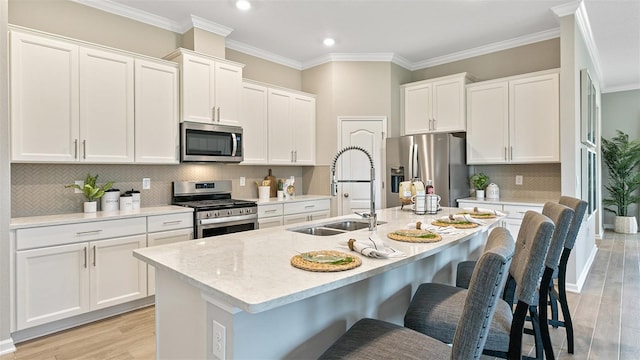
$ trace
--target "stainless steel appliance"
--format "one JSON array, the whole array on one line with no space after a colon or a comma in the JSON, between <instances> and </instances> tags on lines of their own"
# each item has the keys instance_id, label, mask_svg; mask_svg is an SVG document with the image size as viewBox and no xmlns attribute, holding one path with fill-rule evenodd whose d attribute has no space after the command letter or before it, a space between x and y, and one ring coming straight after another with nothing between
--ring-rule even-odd
<instances>
[{"instance_id":1,"label":"stainless steel appliance","mask_svg":"<svg viewBox=\"0 0 640 360\"><path fill-rule=\"evenodd\" d=\"M188 122L183 122L180 124L181 144L181 161L186 162L221 162L235 163L243 161L243 131L241 127Z\"/></svg>"},{"instance_id":2,"label":"stainless steel appliance","mask_svg":"<svg viewBox=\"0 0 640 360\"><path fill-rule=\"evenodd\" d=\"M441 206L457 207L456 199L469 197L468 167L466 163L466 140L465 133L442 133L440 134L428 134L388 138L386 142L386 183L387 181L386 192L387 207L401 206L398 192L402 181L416 179L423 181L432 180L436 195L441 195Z\"/></svg>"},{"instance_id":3,"label":"stainless steel appliance","mask_svg":"<svg viewBox=\"0 0 640 360\"><path fill-rule=\"evenodd\" d=\"M194 238L201 238L257 229L258 225L257 216L257 203L250 201L231 199L231 180L219 180L217 181L187 181L173 182L172 197L172 203L176 205L194 208Z\"/></svg>"}]
</instances>

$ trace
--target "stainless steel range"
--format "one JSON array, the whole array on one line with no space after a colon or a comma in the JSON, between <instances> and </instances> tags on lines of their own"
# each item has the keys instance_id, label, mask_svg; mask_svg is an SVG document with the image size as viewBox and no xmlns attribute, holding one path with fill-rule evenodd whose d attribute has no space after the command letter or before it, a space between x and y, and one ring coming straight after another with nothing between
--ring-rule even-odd
<instances>
[{"instance_id":1,"label":"stainless steel range","mask_svg":"<svg viewBox=\"0 0 640 360\"><path fill-rule=\"evenodd\" d=\"M172 197L172 204L182 206L194 208L194 230L195 238L207 237L257 229L258 225L257 218L257 203L250 201L231 199L231 180L219 180L217 181L189 181L173 182Z\"/></svg>"}]
</instances>

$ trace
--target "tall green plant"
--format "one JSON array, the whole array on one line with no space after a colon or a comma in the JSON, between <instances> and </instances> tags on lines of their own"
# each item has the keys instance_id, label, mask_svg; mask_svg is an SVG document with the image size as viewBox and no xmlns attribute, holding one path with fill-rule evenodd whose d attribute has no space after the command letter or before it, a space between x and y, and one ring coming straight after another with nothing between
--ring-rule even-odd
<instances>
[{"instance_id":1,"label":"tall green plant","mask_svg":"<svg viewBox=\"0 0 640 360\"><path fill-rule=\"evenodd\" d=\"M609 173L609 183L604 186L609 193L610 198L603 199L603 204L606 210L614 213L618 216L628 216L628 206L639 201L640 201L640 196L634 193L640 186L640 173L637 168L640 164L640 140L629 141L629 135L617 129L617 135L609 140L602 138L602 152L603 160ZM606 206L614 206L616 210L608 208Z\"/></svg>"},{"instance_id":2,"label":"tall green plant","mask_svg":"<svg viewBox=\"0 0 640 360\"><path fill-rule=\"evenodd\" d=\"M85 196L86 200L90 202L101 198L105 193L105 191L109 190L112 186L114 182L109 182L102 186L98 185L97 184L98 175L93 176L88 173L85 180L83 185L74 184L66 185L65 188L74 188L82 191Z\"/></svg>"}]
</instances>

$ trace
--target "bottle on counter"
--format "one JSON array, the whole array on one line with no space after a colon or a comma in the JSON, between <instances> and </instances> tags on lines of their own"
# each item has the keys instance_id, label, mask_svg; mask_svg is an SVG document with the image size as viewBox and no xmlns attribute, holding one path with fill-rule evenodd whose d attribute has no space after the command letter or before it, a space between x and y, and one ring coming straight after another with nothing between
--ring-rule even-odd
<instances>
[{"instance_id":1,"label":"bottle on counter","mask_svg":"<svg viewBox=\"0 0 640 360\"><path fill-rule=\"evenodd\" d=\"M435 193L434 189L433 182L432 180L427 180L426 183L426 193L429 194L433 194Z\"/></svg>"}]
</instances>

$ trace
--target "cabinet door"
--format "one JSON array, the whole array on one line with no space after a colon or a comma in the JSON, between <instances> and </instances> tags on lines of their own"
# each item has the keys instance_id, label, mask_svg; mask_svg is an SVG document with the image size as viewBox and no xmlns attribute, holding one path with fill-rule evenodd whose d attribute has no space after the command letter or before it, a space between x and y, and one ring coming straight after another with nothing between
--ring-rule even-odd
<instances>
[{"instance_id":1,"label":"cabinet door","mask_svg":"<svg viewBox=\"0 0 640 360\"><path fill-rule=\"evenodd\" d=\"M208 59L188 54L182 54L181 95L182 114L181 121L188 121L206 123L213 123L215 100L215 63Z\"/></svg>"},{"instance_id":2,"label":"cabinet door","mask_svg":"<svg viewBox=\"0 0 640 360\"><path fill-rule=\"evenodd\" d=\"M300 213L302 214L286 215L283 218L284 224L287 225L299 223L306 222L310 220L308 214L306 213Z\"/></svg>"},{"instance_id":3,"label":"cabinet door","mask_svg":"<svg viewBox=\"0 0 640 360\"><path fill-rule=\"evenodd\" d=\"M146 276L146 264L133 257L132 251L146 246L146 234L100 241L90 242L90 290L91 310L95 310L141 298L147 295Z\"/></svg>"},{"instance_id":4,"label":"cabinet door","mask_svg":"<svg viewBox=\"0 0 640 360\"><path fill-rule=\"evenodd\" d=\"M508 83L506 81L467 87L467 164L506 163L508 158L509 120Z\"/></svg>"},{"instance_id":5,"label":"cabinet door","mask_svg":"<svg viewBox=\"0 0 640 360\"><path fill-rule=\"evenodd\" d=\"M135 162L162 164L179 164L179 136L178 69L174 66L167 65L145 60L135 59Z\"/></svg>"},{"instance_id":6,"label":"cabinet door","mask_svg":"<svg viewBox=\"0 0 640 360\"><path fill-rule=\"evenodd\" d=\"M453 132L466 130L465 101L465 82L464 77L434 82L433 87L432 130L439 132Z\"/></svg>"},{"instance_id":7,"label":"cabinet door","mask_svg":"<svg viewBox=\"0 0 640 360\"><path fill-rule=\"evenodd\" d=\"M275 216L277 217L262 218L258 219L258 228L261 229L280 226L284 225L284 221L282 216Z\"/></svg>"},{"instance_id":8,"label":"cabinet door","mask_svg":"<svg viewBox=\"0 0 640 360\"><path fill-rule=\"evenodd\" d=\"M77 161L79 107L78 62L78 47L65 42L11 31L10 71L11 81L10 86L11 100L11 161Z\"/></svg>"},{"instance_id":9,"label":"cabinet door","mask_svg":"<svg viewBox=\"0 0 640 360\"><path fill-rule=\"evenodd\" d=\"M80 117L81 161L93 162L125 163L134 161L134 93L133 58L119 54L90 48L80 48Z\"/></svg>"},{"instance_id":10,"label":"cabinet door","mask_svg":"<svg viewBox=\"0 0 640 360\"><path fill-rule=\"evenodd\" d=\"M242 90L242 103L240 121L243 128L244 144L244 159L243 164L267 164L268 160L267 133L268 126L267 111L268 91L266 87L249 83L244 83Z\"/></svg>"},{"instance_id":11,"label":"cabinet door","mask_svg":"<svg viewBox=\"0 0 640 360\"><path fill-rule=\"evenodd\" d=\"M548 74L522 79L515 80L509 82L510 120L510 133L511 161L521 163L554 162L560 161L559 140L559 74Z\"/></svg>"},{"instance_id":12,"label":"cabinet door","mask_svg":"<svg viewBox=\"0 0 640 360\"><path fill-rule=\"evenodd\" d=\"M20 251L16 251L16 300L17 326L18 330L62 319L89 311L89 280L88 247L87 243L72 244Z\"/></svg>"},{"instance_id":13,"label":"cabinet door","mask_svg":"<svg viewBox=\"0 0 640 360\"><path fill-rule=\"evenodd\" d=\"M404 133L407 135L425 133L431 131L432 107L432 84L430 83L405 87L404 90Z\"/></svg>"},{"instance_id":14,"label":"cabinet door","mask_svg":"<svg viewBox=\"0 0 640 360\"><path fill-rule=\"evenodd\" d=\"M313 213L308 214L309 220L318 220L325 219L330 217L330 211L326 210L326 211L313 212Z\"/></svg>"},{"instance_id":15,"label":"cabinet door","mask_svg":"<svg viewBox=\"0 0 640 360\"><path fill-rule=\"evenodd\" d=\"M284 92L270 89L268 92L268 132L269 136L268 147L269 164L291 164L293 160L293 147L292 143L293 135L293 127L291 123L291 94Z\"/></svg>"},{"instance_id":16,"label":"cabinet door","mask_svg":"<svg viewBox=\"0 0 640 360\"><path fill-rule=\"evenodd\" d=\"M315 142L316 134L316 103L315 98L295 95L292 99L291 108L293 131L293 142L295 143L294 152L294 163L297 165L315 165L316 141Z\"/></svg>"},{"instance_id":17,"label":"cabinet door","mask_svg":"<svg viewBox=\"0 0 640 360\"><path fill-rule=\"evenodd\" d=\"M215 91L215 105L218 109L215 111L220 112L215 115L218 122L228 125L240 126L240 109L242 93L242 68L231 64L221 63L215 62Z\"/></svg>"},{"instance_id":18,"label":"cabinet door","mask_svg":"<svg viewBox=\"0 0 640 360\"><path fill-rule=\"evenodd\" d=\"M185 229L154 233L147 234L147 246L150 247L186 241L193 239L193 228ZM147 264L147 295L155 295L155 270L153 266Z\"/></svg>"}]
</instances>

